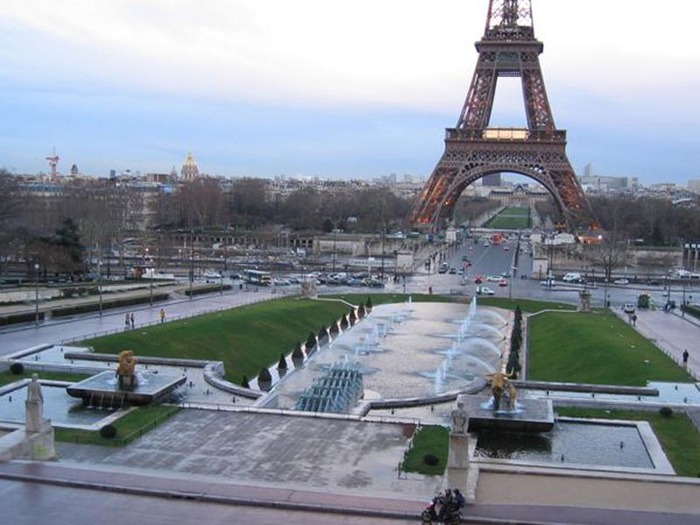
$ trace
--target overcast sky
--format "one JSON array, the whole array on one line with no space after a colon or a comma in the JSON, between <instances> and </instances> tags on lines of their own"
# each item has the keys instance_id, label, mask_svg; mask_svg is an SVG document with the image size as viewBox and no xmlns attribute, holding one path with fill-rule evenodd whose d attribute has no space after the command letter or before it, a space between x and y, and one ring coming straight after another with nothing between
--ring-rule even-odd
<instances>
[{"instance_id":1,"label":"overcast sky","mask_svg":"<svg viewBox=\"0 0 700 525\"><path fill-rule=\"evenodd\" d=\"M84 174L107 177L110 169L167 172L180 165L191 150L202 172L221 175L273 177L280 174L346 178L369 178L392 173L428 176L443 153L444 128L456 125L478 57L473 45L483 34L489 0L3 0L0 4L0 166L17 173L47 171L46 157L54 147L61 158L58 171L66 173L75 162ZM536 37L546 45L540 59L556 126L568 132L567 155L579 175L589 162L597 175L637 176L644 184L700 179L700 46L697 42L700 5L696 0L655 1L623 0L532 0ZM524 111L519 79L500 80L492 125L524 126Z\"/></svg>"}]
</instances>

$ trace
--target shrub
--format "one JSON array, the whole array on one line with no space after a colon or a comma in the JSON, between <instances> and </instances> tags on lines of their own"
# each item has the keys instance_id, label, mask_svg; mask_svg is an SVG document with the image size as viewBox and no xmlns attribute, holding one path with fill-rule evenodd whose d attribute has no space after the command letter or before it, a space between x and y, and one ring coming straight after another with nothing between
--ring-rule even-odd
<instances>
[{"instance_id":1,"label":"shrub","mask_svg":"<svg viewBox=\"0 0 700 525\"><path fill-rule=\"evenodd\" d=\"M664 406L659 409L659 414L662 416L667 418L672 416L673 412L671 408L667 406Z\"/></svg>"},{"instance_id":2,"label":"shrub","mask_svg":"<svg viewBox=\"0 0 700 525\"><path fill-rule=\"evenodd\" d=\"M258 378L258 382L261 383L267 383L272 381L272 377L268 369L266 368L262 368L259 374Z\"/></svg>"},{"instance_id":3,"label":"shrub","mask_svg":"<svg viewBox=\"0 0 700 525\"><path fill-rule=\"evenodd\" d=\"M427 465L431 466L435 466L439 464L439 458L433 454L427 454L423 456L423 462Z\"/></svg>"},{"instance_id":4,"label":"shrub","mask_svg":"<svg viewBox=\"0 0 700 525\"><path fill-rule=\"evenodd\" d=\"M280 356L280 358L278 364L278 369L285 370L287 369L287 363L284 355L283 352Z\"/></svg>"},{"instance_id":5,"label":"shrub","mask_svg":"<svg viewBox=\"0 0 700 525\"><path fill-rule=\"evenodd\" d=\"M18 362L13 362L10 367L10 372L11 370L12 374L18 375L23 374L24 370L24 366L22 363Z\"/></svg>"},{"instance_id":6,"label":"shrub","mask_svg":"<svg viewBox=\"0 0 700 525\"><path fill-rule=\"evenodd\" d=\"M368 311L372 309L372 304L371 297L368 296L367 300L365 304L366 308Z\"/></svg>"},{"instance_id":7,"label":"shrub","mask_svg":"<svg viewBox=\"0 0 700 525\"><path fill-rule=\"evenodd\" d=\"M116 437L118 432L116 427L115 426L111 424L107 424L100 429L100 434L103 438L108 439L112 439Z\"/></svg>"},{"instance_id":8,"label":"shrub","mask_svg":"<svg viewBox=\"0 0 700 525\"><path fill-rule=\"evenodd\" d=\"M317 342L315 334L312 332L310 332L306 341L305 346L307 350L307 352L313 348L316 344Z\"/></svg>"},{"instance_id":9,"label":"shrub","mask_svg":"<svg viewBox=\"0 0 700 525\"><path fill-rule=\"evenodd\" d=\"M241 386L245 388L250 388L249 381L246 375L245 376L244 374L241 382Z\"/></svg>"},{"instance_id":10,"label":"shrub","mask_svg":"<svg viewBox=\"0 0 700 525\"><path fill-rule=\"evenodd\" d=\"M301 346L301 343L297 341L296 345L293 351L292 356L293 359L302 359L304 356Z\"/></svg>"}]
</instances>

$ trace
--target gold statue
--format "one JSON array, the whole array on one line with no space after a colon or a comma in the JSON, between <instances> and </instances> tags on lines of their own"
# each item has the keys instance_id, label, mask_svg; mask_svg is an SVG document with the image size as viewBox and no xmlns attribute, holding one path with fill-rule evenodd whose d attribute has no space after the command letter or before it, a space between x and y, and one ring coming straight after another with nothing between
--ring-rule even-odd
<instances>
[{"instance_id":1,"label":"gold statue","mask_svg":"<svg viewBox=\"0 0 700 525\"><path fill-rule=\"evenodd\" d=\"M117 377L119 378L120 384L127 386L133 386L135 383L135 367L137 361L132 350L125 350L119 353L118 364L119 362L116 372Z\"/></svg>"},{"instance_id":2,"label":"gold statue","mask_svg":"<svg viewBox=\"0 0 700 525\"><path fill-rule=\"evenodd\" d=\"M500 372L494 372L485 376L490 380L491 387L491 391L494 399L493 410L497 412L500 408L500 404L503 394L506 393L508 400L508 407L510 411L514 410L517 397L517 392L515 388L509 380L509 378L513 376L513 373L507 374Z\"/></svg>"}]
</instances>

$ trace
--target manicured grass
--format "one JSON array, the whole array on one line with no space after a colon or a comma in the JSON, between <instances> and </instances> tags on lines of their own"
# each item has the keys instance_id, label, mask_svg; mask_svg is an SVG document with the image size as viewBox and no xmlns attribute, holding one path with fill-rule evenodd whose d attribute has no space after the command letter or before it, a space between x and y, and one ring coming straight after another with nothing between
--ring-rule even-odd
<instances>
[{"instance_id":1,"label":"manicured grass","mask_svg":"<svg viewBox=\"0 0 700 525\"><path fill-rule=\"evenodd\" d=\"M460 298L456 297L439 295L423 294L366 294L359 293L355 294L343 294L322 296L325 298L339 298L354 304L366 304L369 297L373 306L377 306L383 304L389 304L405 302L410 298L412 302L463 302L465 298Z\"/></svg>"},{"instance_id":2,"label":"manicured grass","mask_svg":"<svg viewBox=\"0 0 700 525\"><path fill-rule=\"evenodd\" d=\"M440 475L444 474L447 463L448 455L448 448L449 430L442 426L432 425L422 427L418 430L413 439L411 448L406 452L403 463L403 470L407 472L414 472L426 475ZM430 465L423 460L428 454L436 457L438 461L435 465Z\"/></svg>"},{"instance_id":3,"label":"manicured grass","mask_svg":"<svg viewBox=\"0 0 700 525\"><path fill-rule=\"evenodd\" d=\"M306 300L302 299L279 299L255 304L175 322L88 340L83 344L93 347L96 352L116 354L125 349L133 350L137 356L166 357L222 361L225 367L226 378L231 382L240 383L244 375L249 378L256 377L261 370L278 361L281 353L290 354L296 343L305 341L310 332L317 333L322 325L327 326L349 311L348 306L340 302Z\"/></svg>"},{"instance_id":4,"label":"manicured grass","mask_svg":"<svg viewBox=\"0 0 700 525\"><path fill-rule=\"evenodd\" d=\"M553 310L576 311L576 305L554 302L512 298L512 299L497 297L480 297L476 300L478 305L497 307L514 311L519 304L522 313L533 313L545 310Z\"/></svg>"},{"instance_id":5,"label":"manicured grass","mask_svg":"<svg viewBox=\"0 0 700 525\"><path fill-rule=\"evenodd\" d=\"M520 229L532 227L531 226L530 208L508 207L503 210L487 222L486 225L488 228L503 229Z\"/></svg>"},{"instance_id":6,"label":"manicured grass","mask_svg":"<svg viewBox=\"0 0 700 525\"><path fill-rule=\"evenodd\" d=\"M13 374L11 371L0 373L0 387L27 378L31 378L34 373L37 373L39 379L48 380L74 382L78 382L91 377L91 374L73 374L57 372L37 371L33 371L29 370L19 374Z\"/></svg>"},{"instance_id":7,"label":"manicured grass","mask_svg":"<svg viewBox=\"0 0 700 525\"><path fill-rule=\"evenodd\" d=\"M679 476L700 477L700 435L690 420L683 414L675 413L668 417L662 416L659 412L610 410L569 407L557 407L556 412L561 416L583 418L614 419L640 421L648 421L652 427L674 469Z\"/></svg>"},{"instance_id":8,"label":"manicured grass","mask_svg":"<svg viewBox=\"0 0 700 525\"><path fill-rule=\"evenodd\" d=\"M668 381L691 382L692 378L672 360L614 314L604 311L597 311L593 313L569 313L549 312L528 318L528 348L527 377L531 380L636 386L644 386L649 381Z\"/></svg>"},{"instance_id":9,"label":"manicured grass","mask_svg":"<svg viewBox=\"0 0 700 525\"><path fill-rule=\"evenodd\" d=\"M102 437L99 431L90 431L55 427L54 428L56 441L107 446L124 446L167 420L181 410L177 407L162 405L153 405L140 407L127 413L112 424L118 430L115 438L109 439Z\"/></svg>"}]
</instances>

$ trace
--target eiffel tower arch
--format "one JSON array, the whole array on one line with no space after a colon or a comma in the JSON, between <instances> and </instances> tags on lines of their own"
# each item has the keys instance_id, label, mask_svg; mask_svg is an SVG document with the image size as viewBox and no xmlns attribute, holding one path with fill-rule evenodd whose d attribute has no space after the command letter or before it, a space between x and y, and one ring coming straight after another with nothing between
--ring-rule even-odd
<instances>
[{"instance_id":1,"label":"eiffel tower arch","mask_svg":"<svg viewBox=\"0 0 700 525\"><path fill-rule=\"evenodd\" d=\"M479 55L473 78L456 127L446 129L445 150L414 206L410 221L417 227L438 229L452 217L455 204L465 188L483 176L499 172L513 172L532 178L545 187L555 200L561 215L559 219L569 229L597 229L597 222L565 152L567 131L556 129L546 91L538 56L543 52L543 44L534 37L531 0L490 0L484 36L475 45ZM527 128L489 128L498 77L517 77L521 79L527 123Z\"/></svg>"}]
</instances>

